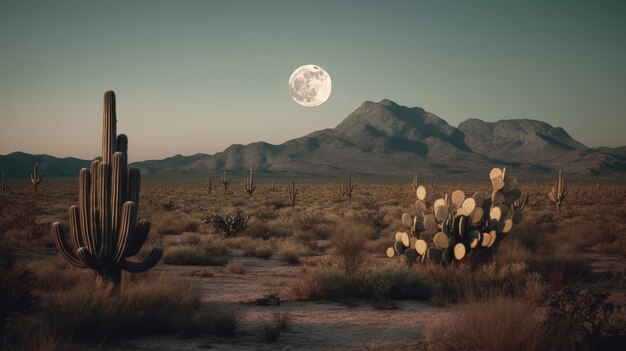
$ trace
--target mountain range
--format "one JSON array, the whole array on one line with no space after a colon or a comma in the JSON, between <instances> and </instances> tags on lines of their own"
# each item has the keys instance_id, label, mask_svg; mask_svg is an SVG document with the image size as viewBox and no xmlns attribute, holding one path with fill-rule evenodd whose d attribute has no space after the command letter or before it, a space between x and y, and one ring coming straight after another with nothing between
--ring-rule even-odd
<instances>
[{"instance_id":1,"label":"mountain range","mask_svg":"<svg viewBox=\"0 0 626 351\"><path fill-rule=\"evenodd\" d=\"M366 101L334 128L320 130L278 145L260 142L245 145L235 144L215 154L178 155L160 160L151 160L133 163L146 175L161 176L197 176L216 175L224 169L242 174L252 164L259 173L280 176L334 177L349 172L365 176L397 178L416 173L426 177L483 178L493 166L512 168L515 173L533 176L547 175L561 169L567 174L582 177L626 177L626 146L617 148L590 148L575 140L562 128L552 126L542 121L527 119L516 119L485 122L479 119L468 119L455 128L439 117L419 107L406 107L386 99L379 102ZM89 161L72 158L57 159L51 156L14 153L0 157L0 169L10 178L28 177L36 160L48 176L76 176L80 168L88 165Z\"/></svg>"}]
</instances>

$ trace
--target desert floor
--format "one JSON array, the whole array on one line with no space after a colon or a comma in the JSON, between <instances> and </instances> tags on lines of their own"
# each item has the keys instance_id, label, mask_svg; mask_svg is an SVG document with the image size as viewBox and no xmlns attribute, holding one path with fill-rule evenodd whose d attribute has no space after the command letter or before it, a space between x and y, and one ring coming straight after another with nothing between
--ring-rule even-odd
<instances>
[{"instance_id":1,"label":"desert floor","mask_svg":"<svg viewBox=\"0 0 626 351\"><path fill-rule=\"evenodd\" d=\"M610 291L602 303L623 306L625 300L626 242L625 223L626 185L617 183L570 182L568 195L558 216L547 195L547 181L518 182L521 189L530 193L523 220L502 242L493 261L477 273L462 265L444 268L422 263L409 268L396 257L388 258L384 251L394 243L394 233L403 230L401 215L412 211L415 195L408 183L357 183L352 199L340 198L338 182L300 182L295 208L290 206L285 190L287 182L260 181L253 196L246 194L238 178L225 193L214 178L211 195L206 188L206 180L143 181L139 216L151 220L152 231L140 255L155 245L164 248L163 261L147 273L124 276L122 286L164 280L171 294L160 303L176 300L176 285L182 281L192 287L202 306L217 306L236 314L236 325L226 337L212 330L184 336L178 331L119 336L98 334L98 338L65 331L66 325L45 329L54 331L53 336L40 336L41 344L70 349L212 350L364 350L454 349L454 339L465 334L454 324L474 311L469 307L481 304L481 320L469 319L480 338L507 338L507 331L496 327L501 318L511 318L513 323L531 320L538 325L548 322L549 303L559 291L576 286L581 287L576 291ZM16 261L15 266L36 271L31 294L53 306L63 306L61 294L90 294L91 274L64 263L58 255L49 231L52 221L67 222L67 207L78 202L76 180L47 180L35 195L27 182L14 181L0 199L1 239ZM316 272L344 277L342 255L335 238L339 235L355 236L361 259L356 275L387 268L420 274L433 292L427 297L395 298L390 288L375 296L351 295L338 279L331 284L316 280ZM230 214L238 209L249 217L246 230L229 237L204 221L208 213ZM479 191L490 192L488 182L425 182L428 204L458 188L469 194ZM489 302L509 298L513 304L528 305L531 316L489 316ZM281 315L285 322L275 339L267 335ZM621 328L625 311L612 315L612 322ZM456 334L449 335L441 330L454 330ZM459 347L476 347L474 343ZM59 315L72 314L64 310Z\"/></svg>"}]
</instances>

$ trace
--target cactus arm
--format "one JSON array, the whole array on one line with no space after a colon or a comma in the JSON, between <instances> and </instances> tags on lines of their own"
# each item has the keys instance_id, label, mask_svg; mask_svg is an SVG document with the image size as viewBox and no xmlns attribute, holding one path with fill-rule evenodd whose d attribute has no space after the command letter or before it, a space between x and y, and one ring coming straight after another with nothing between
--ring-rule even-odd
<instances>
[{"instance_id":1,"label":"cactus arm","mask_svg":"<svg viewBox=\"0 0 626 351\"><path fill-rule=\"evenodd\" d=\"M105 162L101 162L99 166L99 181L98 185L99 195L99 225L100 231L98 257L105 259L109 257L112 239L111 230L111 183L111 165Z\"/></svg>"},{"instance_id":2,"label":"cactus arm","mask_svg":"<svg viewBox=\"0 0 626 351\"><path fill-rule=\"evenodd\" d=\"M132 234L136 226L137 218L137 209L133 202L128 201L123 206L121 220L119 231L119 235L117 243L117 247L114 254L113 258L113 262L117 264L126 256L127 249L129 245Z\"/></svg>"},{"instance_id":3,"label":"cactus arm","mask_svg":"<svg viewBox=\"0 0 626 351\"><path fill-rule=\"evenodd\" d=\"M78 206L74 205L69 208L70 229L72 241L75 248L79 248L84 246L83 239L81 235L80 218L80 211Z\"/></svg>"},{"instance_id":4,"label":"cactus arm","mask_svg":"<svg viewBox=\"0 0 626 351\"><path fill-rule=\"evenodd\" d=\"M140 250L144 244L150 230L150 222L146 220L140 220L137 224L133 233L130 237L130 241L126 249L126 253L125 257L131 257L136 255Z\"/></svg>"},{"instance_id":5,"label":"cactus arm","mask_svg":"<svg viewBox=\"0 0 626 351\"><path fill-rule=\"evenodd\" d=\"M111 225L113 233L117 233L121 225L121 221L122 209L126 201L127 193L127 171L126 167L127 163L126 155L121 152L117 152L113 155L112 174L112 187L111 191L112 197L112 220ZM114 237L113 241L116 241Z\"/></svg>"},{"instance_id":6,"label":"cactus arm","mask_svg":"<svg viewBox=\"0 0 626 351\"><path fill-rule=\"evenodd\" d=\"M139 207L140 194L141 178L141 174L138 168L130 168L128 174L129 179L128 184L128 195L127 200L133 202L138 209Z\"/></svg>"},{"instance_id":7,"label":"cactus arm","mask_svg":"<svg viewBox=\"0 0 626 351\"><path fill-rule=\"evenodd\" d=\"M89 210L89 222L90 230L87 232L90 237L88 241L90 245L88 248L91 253L96 253L99 246L100 233L98 224L99 220L99 196L98 187L99 177L98 172L100 161L92 161L90 171L91 179L90 183Z\"/></svg>"},{"instance_id":8,"label":"cactus arm","mask_svg":"<svg viewBox=\"0 0 626 351\"><path fill-rule=\"evenodd\" d=\"M80 220L80 233L82 237L81 245L76 247L85 247L91 250L94 248L90 233L91 228L90 225L90 199L89 195L90 193L91 175L88 169L83 168L80 172L79 181L79 198Z\"/></svg>"},{"instance_id":9,"label":"cactus arm","mask_svg":"<svg viewBox=\"0 0 626 351\"><path fill-rule=\"evenodd\" d=\"M78 255L84 263L89 267L95 269L101 269L105 266L105 262L99 258L93 255L85 248L80 248L76 251Z\"/></svg>"},{"instance_id":10,"label":"cactus arm","mask_svg":"<svg viewBox=\"0 0 626 351\"><path fill-rule=\"evenodd\" d=\"M125 134L121 134L117 136L116 150L117 152L121 152L125 154L127 154L128 150L128 138Z\"/></svg>"},{"instance_id":11,"label":"cactus arm","mask_svg":"<svg viewBox=\"0 0 626 351\"><path fill-rule=\"evenodd\" d=\"M57 249L66 260L75 266L81 268L86 268L87 266L74 252L70 245L66 240L61 226L59 222L55 222L52 226L52 232L55 243Z\"/></svg>"},{"instance_id":12,"label":"cactus arm","mask_svg":"<svg viewBox=\"0 0 626 351\"><path fill-rule=\"evenodd\" d=\"M139 273L144 272L150 269L156 265L162 257L163 251L159 248L153 248L147 258L142 262L134 262L123 259L120 263L122 269L128 272L133 273Z\"/></svg>"}]
</instances>

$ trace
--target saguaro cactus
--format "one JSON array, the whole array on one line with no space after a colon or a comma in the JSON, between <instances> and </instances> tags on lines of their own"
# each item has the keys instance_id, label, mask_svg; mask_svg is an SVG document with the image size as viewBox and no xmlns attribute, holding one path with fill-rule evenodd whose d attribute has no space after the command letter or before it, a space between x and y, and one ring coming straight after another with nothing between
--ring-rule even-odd
<instances>
[{"instance_id":1,"label":"saguaro cactus","mask_svg":"<svg viewBox=\"0 0 626 351\"><path fill-rule=\"evenodd\" d=\"M293 180L292 179L292 183L287 186L285 190L288 196L289 201L290 205L293 209L295 207L297 195L300 191L300 189L295 186L295 181Z\"/></svg>"},{"instance_id":2,"label":"saguaro cactus","mask_svg":"<svg viewBox=\"0 0 626 351\"><path fill-rule=\"evenodd\" d=\"M5 181L5 176L3 171L2 176L2 177L0 185L0 191L4 193L7 187L6 188Z\"/></svg>"},{"instance_id":3,"label":"saguaro cactus","mask_svg":"<svg viewBox=\"0 0 626 351\"><path fill-rule=\"evenodd\" d=\"M554 176L553 185L548 192L550 199L555 203L556 207L556 212L558 216L560 211L560 207L567 194L567 191L561 170L559 170L558 176Z\"/></svg>"},{"instance_id":4,"label":"saguaro cactus","mask_svg":"<svg viewBox=\"0 0 626 351\"><path fill-rule=\"evenodd\" d=\"M42 182L44 177L40 172L39 174L38 166L38 162L35 162L33 173L31 173L31 181L34 187L34 192L37 193L38 187L38 185Z\"/></svg>"},{"instance_id":5,"label":"saguaro cactus","mask_svg":"<svg viewBox=\"0 0 626 351\"><path fill-rule=\"evenodd\" d=\"M352 193L355 187L352 182L351 173L349 173L346 181L345 182L342 178L341 184L339 189L339 193L342 199L343 198L347 196L350 200L351 199Z\"/></svg>"},{"instance_id":6,"label":"saguaro cactus","mask_svg":"<svg viewBox=\"0 0 626 351\"><path fill-rule=\"evenodd\" d=\"M418 181L418 177L417 173L415 173L411 184L411 188L413 192L417 192L416 191L419 185Z\"/></svg>"},{"instance_id":7,"label":"saguaro cactus","mask_svg":"<svg viewBox=\"0 0 626 351\"><path fill-rule=\"evenodd\" d=\"M212 179L210 176L206 184L206 188L208 192L208 193L210 196L213 188Z\"/></svg>"},{"instance_id":8,"label":"saguaro cactus","mask_svg":"<svg viewBox=\"0 0 626 351\"><path fill-rule=\"evenodd\" d=\"M134 262L126 259L138 254L149 234L150 224L147 220L137 220L140 189L140 170L127 167L127 156L128 140L125 134L116 135L115 95L113 91L107 91L104 96L104 107L102 153L102 161L94 160L89 169L84 168L80 171L79 184L79 204L69 207L71 243L66 240L63 228L59 222L53 223L52 229L57 249L69 262L78 267L94 269L96 277L96 286L112 285L116 291L121 283L121 270L133 273L144 272L157 264L163 254L161 248L154 248L143 262Z\"/></svg>"},{"instance_id":9,"label":"saguaro cactus","mask_svg":"<svg viewBox=\"0 0 626 351\"><path fill-rule=\"evenodd\" d=\"M230 180L227 174L227 171L225 170L224 169L223 174L220 179L224 189L224 194L227 194L228 190L228 186L230 185Z\"/></svg>"},{"instance_id":10,"label":"saguaro cactus","mask_svg":"<svg viewBox=\"0 0 626 351\"><path fill-rule=\"evenodd\" d=\"M256 185L254 184L253 167L251 164L250 169L248 176L244 181L244 187L247 192L250 196L253 194L256 189Z\"/></svg>"}]
</instances>

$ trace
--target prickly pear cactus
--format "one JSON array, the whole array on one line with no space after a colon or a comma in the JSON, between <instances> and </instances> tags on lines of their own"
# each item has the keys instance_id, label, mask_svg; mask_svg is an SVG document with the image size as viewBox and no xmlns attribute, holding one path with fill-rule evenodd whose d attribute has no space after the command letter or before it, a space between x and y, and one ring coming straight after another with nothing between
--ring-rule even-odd
<instances>
[{"instance_id":1,"label":"prickly pear cactus","mask_svg":"<svg viewBox=\"0 0 626 351\"><path fill-rule=\"evenodd\" d=\"M438 198L430 206L426 202L426 189L421 185L415 188L417 200L411 213L403 213L401 220L406 230L395 234L395 243L385 251L388 257L399 256L401 260L411 265L415 263L428 261L445 265L470 260L481 262L490 258L502 240L506 238L513 226L521 222L523 210L528 198L528 193L523 195L515 178L507 174L505 169L493 168L489 175L492 186L491 194L476 193L469 197L462 190L455 190L449 197L446 193L443 198Z\"/></svg>"}]
</instances>

